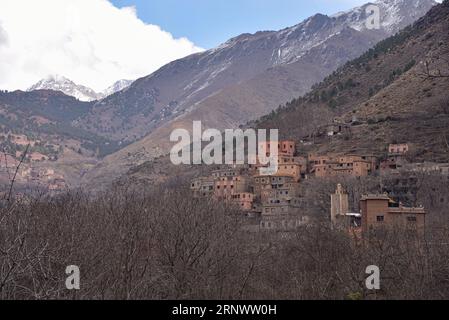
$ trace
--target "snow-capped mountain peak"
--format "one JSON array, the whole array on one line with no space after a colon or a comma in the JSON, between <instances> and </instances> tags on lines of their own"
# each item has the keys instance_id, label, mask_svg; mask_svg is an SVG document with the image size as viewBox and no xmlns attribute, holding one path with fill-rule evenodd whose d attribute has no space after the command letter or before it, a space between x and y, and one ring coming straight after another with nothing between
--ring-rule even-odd
<instances>
[{"instance_id":1,"label":"snow-capped mountain peak","mask_svg":"<svg viewBox=\"0 0 449 320\"><path fill-rule=\"evenodd\" d=\"M50 90L59 91L65 94L76 98L81 101L92 101L97 100L101 97L93 90L85 86L79 85L75 83L69 79L63 76L59 75L50 75L43 79L38 82L26 91L45 90Z\"/></svg>"},{"instance_id":2,"label":"snow-capped mountain peak","mask_svg":"<svg viewBox=\"0 0 449 320\"><path fill-rule=\"evenodd\" d=\"M59 91L69 96L75 97L77 99L81 101L86 101L88 102L102 99L126 88L134 81L130 80L120 80L116 82L111 86L102 92L100 93L95 92L94 90L85 86L77 84L71 80L63 76L59 75L50 75L45 78L41 80L27 90L27 91L44 90L50 90Z\"/></svg>"},{"instance_id":3,"label":"snow-capped mountain peak","mask_svg":"<svg viewBox=\"0 0 449 320\"><path fill-rule=\"evenodd\" d=\"M132 80L127 80L123 79L116 82L112 85L103 91L102 91L101 95L104 97L106 97L113 94L117 92L125 89L129 87L134 81Z\"/></svg>"},{"instance_id":4,"label":"snow-capped mountain peak","mask_svg":"<svg viewBox=\"0 0 449 320\"><path fill-rule=\"evenodd\" d=\"M330 17L337 19L338 21L347 23L349 27L359 31L367 29L366 22L369 15L367 11L368 7L374 5L378 7L380 12L379 20L381 29L388 33L391 33L406 26L409 22L417 19L423 11L425 11L430 7L437 4L437 2L433 0L416 0L412 1L408 0L378 0L373 2L367 3L361 6L345 12L341 12Z\"/></svg>"}]
</instances>

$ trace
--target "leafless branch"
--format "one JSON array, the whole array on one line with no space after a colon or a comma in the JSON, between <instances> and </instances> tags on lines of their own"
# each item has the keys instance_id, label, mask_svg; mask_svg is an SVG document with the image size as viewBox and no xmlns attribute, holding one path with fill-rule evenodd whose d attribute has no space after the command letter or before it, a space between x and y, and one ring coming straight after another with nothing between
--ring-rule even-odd
<instances>
[{"instance_id":1,"label":"leafless branch","mask_svg":"<svg viewBox=\"0 0 449 320\"><path fill-rule=\"evenodd\" d=\"M449 151L449 143L448 139L446 135L443 135L443 139L446 146L448 153Z\"/></svg>"},{"instance_id":2,"label":"leafless branch","mask_svg":"<svg viewBox=\"0 0 449 320\"><path fill-rule=\"evenodd\" d=\"M423 63L423 70L417 74L424 80L429 79L434 79L449 78L449 73L446 71L449 70L449 61L441 56L429 56ZM443 68L446 72L441 71Z\"/></svg>"},{"instance_id":3,"label":"leafless branch","mask_svg":"<svg viewBox=\"0 0 449 320\"><path fill-rule=\"evenodd\" d=\"M15 170L12 180L11 180L8 194L7 201L10 202L12 194L13 189L18 172L21 166L25 159L29 149L30 145L31 144L28 144Z\"/></svg>"}]
</instances>

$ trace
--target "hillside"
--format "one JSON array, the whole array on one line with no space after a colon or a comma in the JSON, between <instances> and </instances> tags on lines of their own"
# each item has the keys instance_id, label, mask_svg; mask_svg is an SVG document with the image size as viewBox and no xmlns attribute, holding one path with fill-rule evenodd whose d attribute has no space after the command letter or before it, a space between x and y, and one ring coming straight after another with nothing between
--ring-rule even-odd
<instances>
[{"instance_id":1,"label":"hillside","mask_svg":"<svg viewBox=\"0 0 449 320\"><path fill-rule=\"evenodd\" d=\"M380 155L384 152L387 144L394 142L408 142L414 145L417 161L447 161L447 146L444 138L448 135L449 78L427 76L425 65L429 64L431 73L436 75L439 69L443 74L448 73L449 66L444 60L433 58L449 56L449 50L447 45L449 25L448 16L448 2L432 10L412 27L404 30L397 35L384 41L361 57L345 65L303 98L294 100L277 112L263 118L257 123L257 127L270 128L280 128L283 136L305 141L314 142L311 146L304 146L303 151L351 153L372 153ZM335 120L340 123L351 123L352 119L357 119L350 127L350 135L331 137L312 137L318 126L330 124Z\"/></svg>"},{"instance_id":2,"label":"hillside","mask_svg":"<svg viewBox=\"0 0 449 320\"><path fill-rule=\"evenodd\" d=\"M13 164L21 158L28 145L30 145L26 159L21 168L19 182L29 187L41 183L46 184L55 179L64 181L64 185L78 184L82 174L94 165L100 157L116 150L120 147L115 142L73 126L72 122L90 111L94 104L87 102L83 102L57 91L45 90L39 90L30 92L17 91L13 92L0 92L0 151L9 157L9 162L4 159L0 162L0 185L9 184L11 172L15 169ZM52 172L48 175L38 172Z\"/></svg>"},{"instance_id":3,"label":"hillside","mask_svg":"<svg viewBox=\"0 0 449 320\"><path fill-rule=\"evenodd\" d=\"M364 23L366 19L365 6L331 17L318 14L295 26L276 32L262 32L251 35L246 34L233 39L218 48L171 63L148 77L138 80L130 87L96 104L88 116L78 124L87 130L116 139L133 140L144 137L131 145L105 158L87 177L87 181L109 180L114 176L125 172L130 168L167 153L170 147L169 136L174 128L190 129L193 120L201 120L204 126L220 129L235 128L270 112L282 103L307 92L313 84L318 82L349 60L354 59L381 40L401 29L421 16L433 5L433 1L416 1L416 6L409 6L411 1L378 1L383 10L383 23L380 30L368 30Z\"/></svg>"},{"instance_id":4,"label":"hillside","mask_svg":"<svg viewBox=\"0 0 449 320\"><path fill-rule=\"evenodd\" d=\"M266 31L253 34L243 34L230 40L216 48L169 63L149 76L139 79L128 88L96 103L90 113L78 121L77 125L89 131L120 141L133 142L144 137L167 124L174 126L177 121L207 112L206 122L211 118L223 123L237 123L242 124L249 120L257 118L278 105L308 91L313 83L318 82L344 63L360 55L379 41L397 32L423 15L436 3L432 0L409 0L389 1L381 0L375 3L381 8L381 25L379 29L367 29L365 22L367 21L366 5L331 17L320 14L316 14L295 26L278 31ZM277 84L273 90L260 91L260 83ZM240 102L241 86L246 88L244 97ZM235 97L231 102L223 99L223 95ZM237 112L237 117L227 116L225 112L233 114Z\"/></svg>"},{"instance_id":5,"label":"hillside","mask_svg":"<svg viewBox=\"0 0 449 320\"><path fill-rule=\"evenodd\" d=\"M307 95L293 100L274 112L248 125L263 128L279 128L282 137L296 140L300 151L303 155L309 152L328 153L353 153L374 154L380 157L384 155L388 144L395 142L408 142L414 146L413 156L415 161L424 161L447 162L449 158L449 76L449 64L443 59L435 58L449 56L448 42L449 18L449 2L445 1L442 5L435 7L424 17L395 36L388 38L360 57L346 64L318 85ZM188 178L211 168L197 167L178 167L171 165L168 157L161 157L155 160L147 162L130 170L121 182L129 180L147 183L164 180ZM319 133L319 128L335 121L349 123L350 133L331 137ZM430 78L425 69L426 62L429 66Z\"/></svg>"}]
</instances>

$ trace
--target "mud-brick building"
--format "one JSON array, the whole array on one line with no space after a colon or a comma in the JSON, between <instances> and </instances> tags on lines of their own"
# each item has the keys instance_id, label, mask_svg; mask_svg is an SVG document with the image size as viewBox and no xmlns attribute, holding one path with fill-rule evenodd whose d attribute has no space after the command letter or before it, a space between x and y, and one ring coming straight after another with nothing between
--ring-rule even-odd
<instances>
[{"instance_id":1,"label":"mud-brick building","mask_svg":"<svg viewBox=\"0 0 449 320\"><path fill-rule=\"evenodd\" d=\"M215 182L213 177L201 177L192 180L190 188L192 192L194 197L198 198L202 197L207 198L212 197L214 194L214 190Z\"/></svg>"},{"instance_id":2,"label":"mud-brick building","mask_svg":"<svg viewBox=\"0 0 449 320\"><path fill-rule=\"evenodd\" d=\"M312 155L308 157L311 164L311 173L318 177L322 178L345 175L347 176L362 177L370 175L377 170L377 159L373 156L346 155L338 156L316 156Z\"/></svg>"},{"instance_id":3,"label":"mud-brick building","mask_svg":"<svg viewBox=\"0 0 449 320\"><path fill-rule=\"evenodd\" d=\"M278 156L288 156L293 157L296 153L296 145L295 141L287 140L283 140L285 141L281 141L277 142ZM261 150L267 155L265 156L270 156L270 152L272 145L277 143L272 141L271 141L267 141L265 142L261 142L259 145L259 150Z\"/></svg>"},{"instance_id":4,"label":"mud-brick building","mask_svg":"<svg viewBox=\"0 0 449 320\"><path fill-rule=\"evenodd\" d=\"M218 200L230 200L232 197L232 195L248 192L250 179L248 177L239 175L240 176L225 176L218 178L214 178L214 197Z\"/></svg>"},{"instance_id":5,"label":"mud-brick building","mask_svg":"<svg viewBox=\"0 0 449 320\"><path fill-rule=\"evenodd\" d=\"M362 232L365 234L373 229L382 227L386 228L395 227L424 231L426 220L426 210L422 207L406 207L401 204L394 201L385 194L380 195L366 195L361 198L360 204L362 219Z\"/></svg>"},{"instance_id":6,"label":"mud-brick building","mask_svg":"<svg viewBox=\"0 0 449 320\"><path fill-rule=\"evenodd\" d=\"M266 193L268 191L276 190L283 191L287 191L291 190L292 192L296 191L299 187L298 183L290 176L256 176L252 178L253 180L252 184L255 195L259 195L259 199L263 202L271 195Z\"/></svg>"},{"instance_id":7,"label":"mud-brick building","mask_svg":"<svg viewBox=\"0 0 449 320\"><path fill-rule=\"evenodd\" d=\"M300 207L300 199L292 197L288 197L281 199L270 199L266 202L262 204L262 217L278 217L284 215L293 215L298 214Z\"/></svg>"},{"instance_id":8,"label":"mud-brick building","mask_svg":"<svg viewBox=\"0 0 449 320\"><path fill-rule=\"evenodd\" d=\"M391 144L389 145L388 150L389 156L402 156L408 153L410 149L410 148L409 144L405 143L401 144Z\"/></svg>"},{"instance_id":9,"label":"mud-brick building","mask_svg":"<svg viewBox=\"0 0 449 320\"><path fill-rule=\"evenodd\" d=\"M235 203L236 205L240 207L241 210L245 211L249 211L253 210L253 205L255 197L254 194L247 192L243 192L241 193L237 193L232 195L231 197L231 201Z\"/></svg>"},{"instance_id":10,"label":"mud-brick building","mask_svg":"<svg viewBox=\"0 0 449 320\"><path fill-rule=\"evenodd\" d=\"M333 227L340 229L353 230L355 229L360 230L361 226L361 213L353 213L349 211L349 195L345 191L341 184L338 184L335 193L331 195L331 222Z\"/></svg>"},{"instance_id":11,"label":"mud-brick building","mask_svg":"<svg viewBox=\"0 0 449 320\"><path fill-rule=\"evenodd\" d=\"M241 167L234 166L236 167L231 167L222 169L214 170L211 175L214 179L217 179L225 177L233 177L241 175L241 174L243 170Z\"/></svg>"}]
</instances>

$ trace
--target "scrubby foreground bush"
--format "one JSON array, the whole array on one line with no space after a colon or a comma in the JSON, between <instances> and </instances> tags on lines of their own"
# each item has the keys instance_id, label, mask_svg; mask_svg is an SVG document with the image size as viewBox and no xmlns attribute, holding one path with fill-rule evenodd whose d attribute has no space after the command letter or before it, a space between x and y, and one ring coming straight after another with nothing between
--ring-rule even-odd
<instances>
[{"instance_id":1,"label":"scrubby foreground bush","mask_svg":"<svg viewBox=\"0 0 449 320\"><path fill-rule=\"evenodd\" d=\"M37 197L5 204L0 213L0 299L372 299L449 299L449 229L443 220L437 227L430 226L426 239L396 231L387 232L369 241L356 241L347 234L330 229L326 223L318 223L289 234L250 232L241 226L246 222L237 209L222 204L192 199L186 190L140 192L119 190L108 192L94 198L81 193L71 193L55 198ZM372 292L365 288L366 266L375 264L381 268L381 291ZM81 290L66 290L66 268L69 264L79 266L81 273Z\"/></svg>"}]
</instances>

